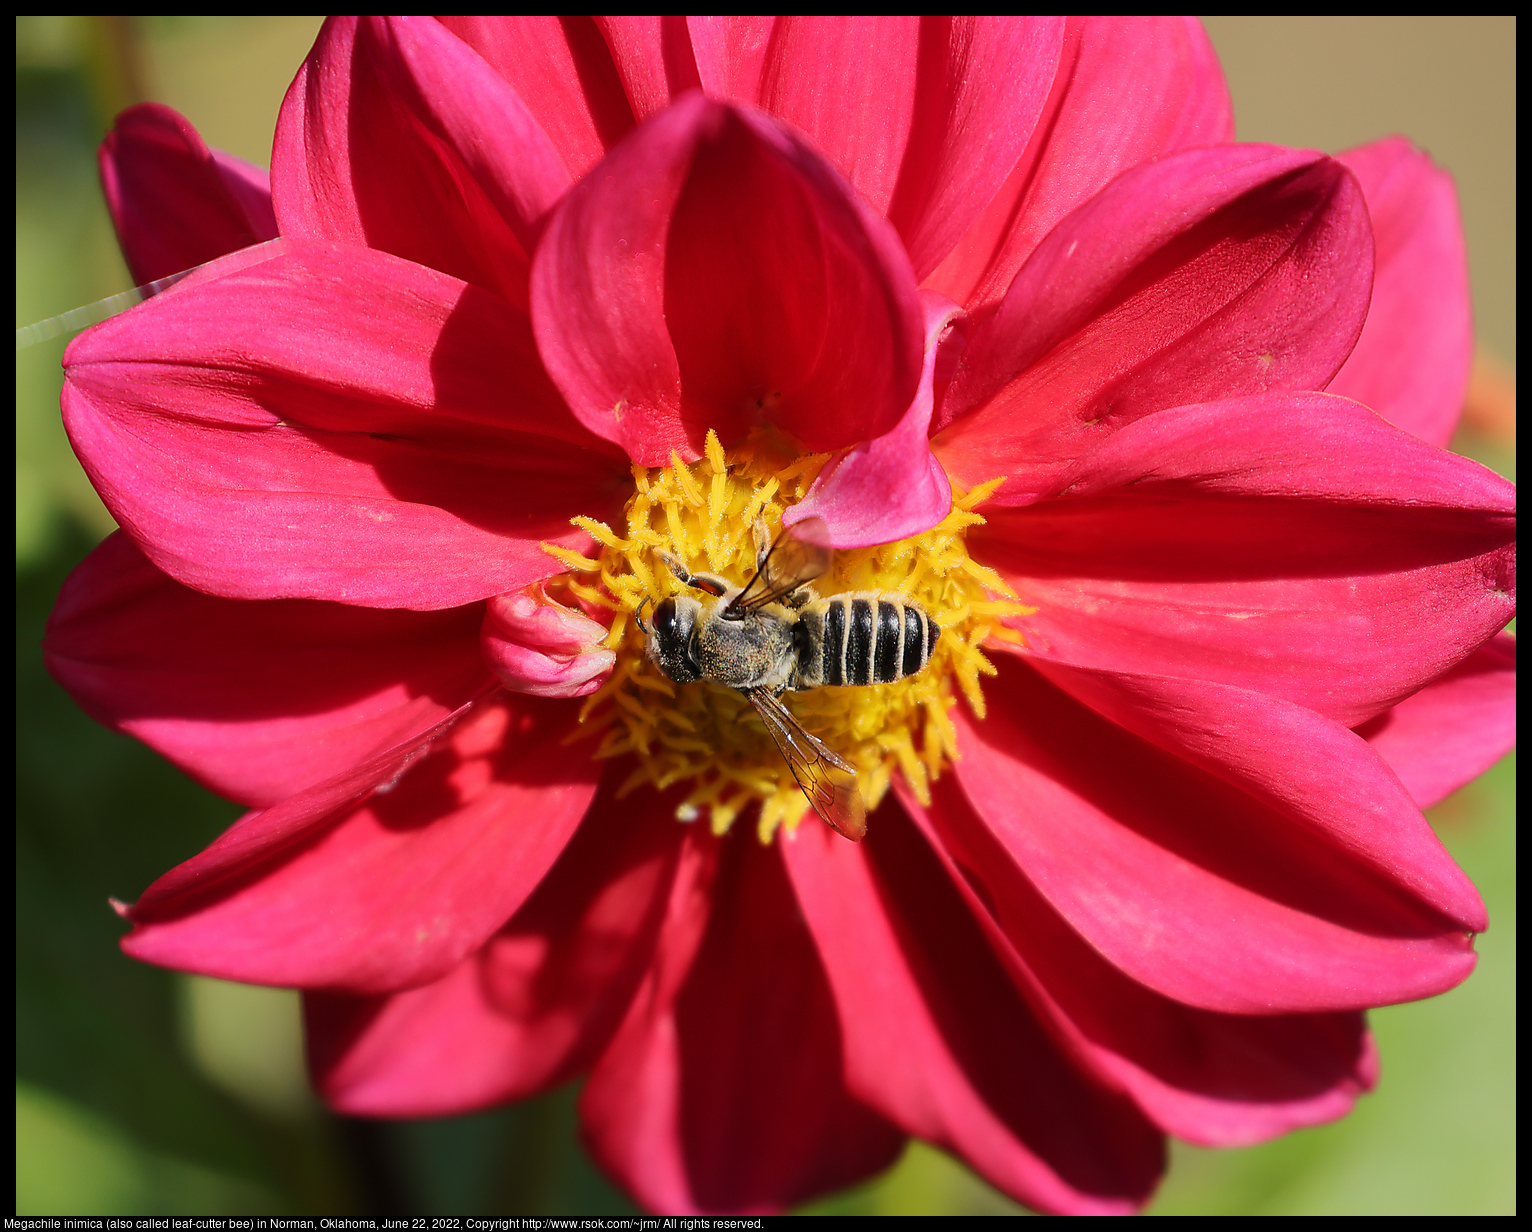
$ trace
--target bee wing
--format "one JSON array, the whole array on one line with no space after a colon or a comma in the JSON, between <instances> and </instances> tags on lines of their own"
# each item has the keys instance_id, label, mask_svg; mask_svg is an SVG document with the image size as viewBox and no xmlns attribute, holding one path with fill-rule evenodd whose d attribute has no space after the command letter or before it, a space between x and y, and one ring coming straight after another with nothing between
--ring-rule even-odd
<instances>
[{"instance_id":1,"label":"bee wing","mask_svg":"<svg viewBox=\"0 0 1532 1232\"><path fill-rule=\"evenodd\" d=\"M744 691L781 751L802 791L815 811L831 828L852 841L859 841L866 832L865 805L857 789L854 768L800 725L778 698L762 689Z\"/></svg>"},{"instance_id":2,"label":"bee wing","mask_svg":"<svg viewBox=\"0 0 1532 1232\"><path fill-rule=\"evenodd\" d=\"M825 573L829 568L833 555L827 524L821 517L809 517L783 530L770 549L758 572L726 608L725 612L757 609L781 598Z\"/></svg>"}]
</instances>

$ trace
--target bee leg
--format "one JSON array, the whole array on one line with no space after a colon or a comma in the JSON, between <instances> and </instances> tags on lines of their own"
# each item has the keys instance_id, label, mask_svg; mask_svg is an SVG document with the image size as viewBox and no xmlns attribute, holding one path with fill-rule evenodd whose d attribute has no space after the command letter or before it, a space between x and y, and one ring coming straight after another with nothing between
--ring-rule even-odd
<instances>
[{"instance_id":1,"label":"bee leg","mask_svg":"<svg viewBox=\"0 0 1532 1232\"><path fill-rule=\"evenodd\" d=\"M756 568L758 573L763 567L771 546L771 539L763 511L757 515L753 528L753 538L756 554Z\"/></svg>"},{"instance_id":2,"label":"bee leg","mask_svg":"<svg viewBox=\"0 0 1532 1232\"><path fill-rule=\"evenodd\" d=\"M678 558L667 552L657 549L655 553L667 567L682 585L692 585L692 574Z\"/></svg>"},{"instance_id":3,"label":"bee leg","mask_svg":"<svg viewBox=\"0 0 1532 1232\"><path fill-rule=\"evenodd\" d=\"M727 592L730 586L727 580L712 574L696 573L690 572L679 559L657 548L654 553L663 561L680 583L716 596L721 596Z\"/></svg>"}]
</instances>

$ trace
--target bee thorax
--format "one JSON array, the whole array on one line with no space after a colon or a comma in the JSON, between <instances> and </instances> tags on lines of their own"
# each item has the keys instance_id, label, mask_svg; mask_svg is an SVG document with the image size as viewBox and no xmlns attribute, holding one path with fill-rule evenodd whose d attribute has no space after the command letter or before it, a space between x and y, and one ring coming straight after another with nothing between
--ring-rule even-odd
<instances>
[{"instance_id":1,"label":"bee thorax","mask_svg":"<svg viewBox=\"0 0 1532 1232\"><path fill-rule=\"evenodd\" d=\"M731 620L714 617L699 622L696 637L696 658L705 678L733 688L764 688L776 691L787 685L792 673L795 655L791 624L769 609L759 613L747 613L743 619Z\"/></svg>"}]
</instances>

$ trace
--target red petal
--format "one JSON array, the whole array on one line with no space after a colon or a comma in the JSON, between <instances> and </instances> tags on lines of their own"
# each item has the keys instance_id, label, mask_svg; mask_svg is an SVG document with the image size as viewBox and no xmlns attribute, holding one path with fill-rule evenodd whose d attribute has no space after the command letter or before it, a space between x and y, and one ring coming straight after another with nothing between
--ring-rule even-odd
<instances>
[{"instance_id":1,"label":"red petal","mask_svg":"<svg viewBox=\"0 0 1532 1232\"><path fill-rule=\"evenodd\" d=\"M690 835L687 874L677 882L654 970L637 995L626 1020L589 1079L581 1104L585 1136L594 1156L651 1210L668 1212L767 1213L861 1179L893 1162L903 1140L896 1130L847 1095L841 1081L840 1040L833 1001L811 939L802 924L775 848L762 848L744 828L719 845L701 832ZM699 900L711 880L711 908Z\"/></svg>"},{"instance_id":2,"label":"red petal","mask_svg":"<svg viewBox=\"0 0 1532 1232\"><path fill-rule=\"evenodd\" d=\"M593 18L607 44L633 116L642 121L664 109L683 93L701 86L687 28L688 18L681 15L607 15Z\"/></svg>"},{"instance_id":3,"label":"red petal","mask_svg":"<svg viewBox=\"0 0 1532 1232\"><path fill-rule=\"evenodd\" d=\"M1393 137L1338 156L1358 177L1371 215L1376 245L1376 272L1367 322L1352 354L1327 390L1361 401L1394 424L1433 444L1446 445L1462 412L1473 352L1467 257L1456 193L1451 177L1403 138Z\"/></svg>"},{"instance_id":4,"label":"red petal","mask_svg":"<svg viewBox=\"0 0 1532 1232\"><path fill-rule=\"evenodd\" d=\"M778 24L797 20L790 16L762 15L736 15L720 16L690 15L686 18L688 35L701 85L709 97L760 106L764 69Z\"/></svg>"},{"instance_id":5,"label":"red petal","mask_svg":"<svg viewBox=\"0 0 1532 1232\"><path fill-rule=\"evenodd\" d=\"M1215 54L1197 18L1138 16L1084 17L1069 17L1065 40L1051 92L1027 150L982 213L926 284L972 310L1001 298L1027 257L1061 219L1096 194L1121 172L1175 150L1234 140L1233 116L1228 91Z\"/></svg>"},{"instance_id":6,"label":"red petal","mask_svg":"<svg viewBox=\"0 0 1532 1232\"><path fill-rule=\"evenodd\" d=\"M364 249L287 242L286 255L228 274L221 261L130 312L83 333L66 352L65 421L77 450L108 506L159 567L191 587L237 599L308 598L423 610L458 606L544 578L560 568L539 546L543 540L582 546L589 540L567 524L575 513L611 518L632 485L625 467L586 448L608 449L574 423L541 372L525 318L503 301L432 270Z\"/></svg>"},{"instance_id":7,"label":"red petal","mask_svg":"<svg viewBox=\"0 0 1532 1232\"><path fill-rule=\"evenodd\" d=\"M890 431L835 458L820 472L807 496L783 516L784 527L814 516L826 520L832 545L843 549L889 543L919 534L939 523L951 509L952 493L946 473L931 452L927 438L933 403L933 380L942 338L960 309L933 292L921 292L927 327L924 364L918 393L898 425Z\"/></svg>"},{"instance_id":8,"label":"red petal","mask_svg":"<svg viewBox=\"0 0 1532 1232\"><path fill-rule=\"evenodd\" d=\"M309 1057L317 1088L332 1106L351 1115L409 1117L453 1115L533 1095L557 1085L589 1066L615 1030L650 962L676 870L683 832L674 820L675 799L644 793L616 802L609 773L582 826L525 907L477 953L434 984L377 998L313 992L306 999Z\"/></svg>"},{"instance_id":9,"label":"red petal","mask_svg":"<svg viewBox=\"0 0 1532 1232\"><path fill-rule=\"evenodd\" d=\"M1031 665L1045 678L1128 731L1228 783L1277 812L1294 831L1288 840L1301 846L1304 832L1418 901L1469 931L1480 932L1487 926L1483 902L1468 878L1454 863L1405 790L1375 751L1357 734L1305 708L1242 689L1198 680L1098 671L1033 658ZM1312 857L1328 861L1334 857L1316 847Z\"/></svg>"},{"instance_id":10,"label":"red petal","mask_svg":"<svg viewBox=\"0 0 1532 1232\"><path fill-rule=\"evenodd\" d=\"M712 96L757 104L803 130L903 237L918 279L936 267L1000 188L1032 136L1058 64L1064 22L1054 17L786 17L775 18L767 37L755 18L690 18L690 30L703 85Z\"/></svg>"},{"instance_id":11,"label":"red petal","mask_svg":"<svg viewBox=\"0 0 1532 1232\"><path fill-rule=\"evenodd\" d=\"M1484 772L1516 745L1516 647L1514 635L1502 632L1410 697L1356 729L1366 738L1398 775L1420 808L1431 807Z\"/></svg>"},{"instance_id":12,"label":"red petal","mask_svg":"<svg viewBox=\"0 0 1532 1232\"><path fill-rule=\"evenodd\" d=\"M1035 133L1059 65L1065 29L1064 19L1056 17L964 17L922 16L920 51L907 143L887 214L905 241L917 279L926 279L944 260L994 198ZM845 63L865 66L869 80L886 81L885 66L866 53L848 55Z\"/></svg>"},{"instance_id":13,"label":"red petal","mask_svg":"<svg viewBox=\"0 0 1532 1232\"><path fill-rule=\"evenodd\" d=\"M956 1153L991 1183L1041 1212L1080 1214L1130 1213L1147 1199L1163 1167L1163 1142L1127 1100L1096 1085L1055 1045L992 954L980 930L896 805L887 805L870 819L868 837L859 844L846 843L820 825L803 826L782 851L803 911L825 963L844 1033L846 1081L852 1092L908 1131Z\"/></svg>"},{"instance_id":14,"label":"red petal","mask_svg":"<svg viewBox=\"0 0 1532 1232\"><path fill-rule=\"evenodd\" d=\"M935 783L930 816L903 791L900 797L1013 981L1077 1063L1107 1086L1126 1090L1156 1126L1182 1139L1208 1146L1246 1145L1343 1116L1376 1080L1376 1051L1360 1013L1250 1016L1218 1013L1183 1004L1155 992L1113 967L1051 908L976 813L950 775Z\"/></svg>"},{"instance_id":15,"label":"red petal","mask_svg":"<svg viewBox=\"0 0 1532 1232\"><path fill-rule=\"evenodd\" d=\"M228 155L209 150L190 122L164 104L144 103L121 112L101 146L99 160L104 192L130 272L137 283L149 283L278 236L266 171Z\"/></svg>"},{"instance_id":16,"label":"red petal","mask_svg":"<svg viewBox=\"0 0 1532 1232\"><path fill-rule=\"evenodd\" d=\"M969 532L970 551L1002 573L1039 612L1016 621L1034 653L1076 664L1221 681L1297 702L1351 727L1418 691L1496 633L1514 613L1514 487L1483 467L1409 437L1353 402L1318 393L1246 399L1164 412L1129 426L1060 479L1063 496L1021 509L986 512L989 524Z\"/></svg>"},{"instance_id":17,"label":"red petal","mask_svg":"<svg viewBox=\"0 0 1532 1232\"><path fill-rule=\"evenodd\" d=\"M964 755L956 770L968 799L1023 872L1068 923L1118 968L1169 998L1228 1013L1289 1013L1357 1009L1433 995L1464 980L1475 964L1468 928L1482 925L1481 913L1465 926L1424 905L1441 890L1401 886L1378 868L1397 856L1381 840L1365 862L1347 849L1367 840L1323 815L1322 787L1368 768L1361 758L1311 765L1287 745L1289 779L1248 790L1255 767L1233 767L1225 781L1127 732L1064 695L1011 656L1002 656L999 679L987 692L989 716L978 724L960 707L953 711ZM1388 773L1375 770L1349 793L1386 787ZM1250 737L1290 735L1261 723Z\"/></svg>"},{"instance_id":18,"label":"red petal","mask_svg":"<svg viewBox=\"0 0 1532 1232\"><path fill-rule=\"evenodd\" d=\"M151 565L128 537L119 532L106 539L70 576L50 617L44 651L49 670L96 720L144 741L216 792L253 806L270 806L428 732L483 690L489 677L478 651L478 606L435 613L384 611L308 601L245 602L215 598L182 586Z\"/></svg>"},{"instance_id":19,"label":"red petal","mask_svg":"<svg viewBox=\"0 0 1532 1232\"><path fill-rule=\"evenodd\" d=\"M595 793L597 772L585 749L563 743L575 723L575 705L501 694L451 730L400 778L352 806L358 794L316 788L276 808L242 819L206 852L156 881L130 911L136 930L122 941L126 952L145 961L245 982L364 993L393 991L436 981L476 950L527 900L573 833Z\"/></svg>"},{"instance_id":20,"label":"red petal","mask_svg":"<svg viewBox=\"0 0 1532 1232\"><path fill-rule=\"evenodd\" d=\"M580 421L645 465L665 465L672 450L698 457L708 427L731 443L762 422L779 426L811 451L838 449L888 431L908 407L918 387L923 336L918 296L899 242L811 148L765 117L711 103L694 93L641 127L571 192L553 218L533 264L533 315L538 344L549 371Z\"/></svg>"},{"instance_id":21,"label":"red petal","mask_svg":"<svg viewBox=\"0 0 1532 1232\"><path fill-rule=\"evenodd\" d=\"M493 291L514 303L524 304L528 259L540 219L572 182L555 147L513 89L462 41L430 18L330 18L290 90L279 119L273 156L275 201L284 236L339 241L386 251Z\"/></svg>"},{"instance_id":22,"label":"red petal","mask_svg":"<svg viewBox=\"0 0 1532 1232\"><path fill-rule=\"evenodd\" d=\"M557 149L571 178L580 179L635 123L610 51L594 19L586 16L498 15L494 16L446 16L438 19L482 56L516 92Z\"/></svg>"},{"instance_id":23,"label":"red petal","mask_svg":"<svg viewBox=\"0 0 1532 1232\"><path fill-rule=\"evenodd\" d=\"M938 437L937 452L953 477L971 485L1005 472L1010 478L999 498L1009 505L1052 490L1069 464L1129 422L1169 407L1268 391L1323 388L1348 356L1365 319L1372 278L1371 231L1360 191L1347 170L1321 155L1246 145L1186 151L1131 170L1057 226L1017 275L995 315L972 331L959 373L944 397L944 415L959 417Z\"/></svg>"},{"instance_id":24,"label":"red petal","mask_svg":"<svg viewBox=\"0 0 1532 1232\"><path fill-rule=\"evenodd\" d=\"M923 66L940 75L947 67L945 54L934 54L922 65L922 20L914 15L778 17L773 24L755 98L745 98L802 130L879 214L886 216L900 173L916 110L917 70Z\"/></svg>"}]
</instances>

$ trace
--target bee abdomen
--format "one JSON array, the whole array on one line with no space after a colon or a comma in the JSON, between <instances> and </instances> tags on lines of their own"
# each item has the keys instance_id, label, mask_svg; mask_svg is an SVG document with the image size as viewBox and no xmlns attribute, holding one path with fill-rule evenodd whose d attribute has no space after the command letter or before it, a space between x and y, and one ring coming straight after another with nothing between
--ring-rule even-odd
<instances>
[{"instance_id":1,"label":"bee abdomen","mask_svg":"<svg viewBox=\"0 0 1532 1232\"><path fill-rule=\"evenodd\" d=\"M799 620L806 627L800 645L800 687L888 684L921 671L929 660L940 630L922 608L894 596L872 592L841 595L812 603Z\"/></svg>"}]
</instances>

